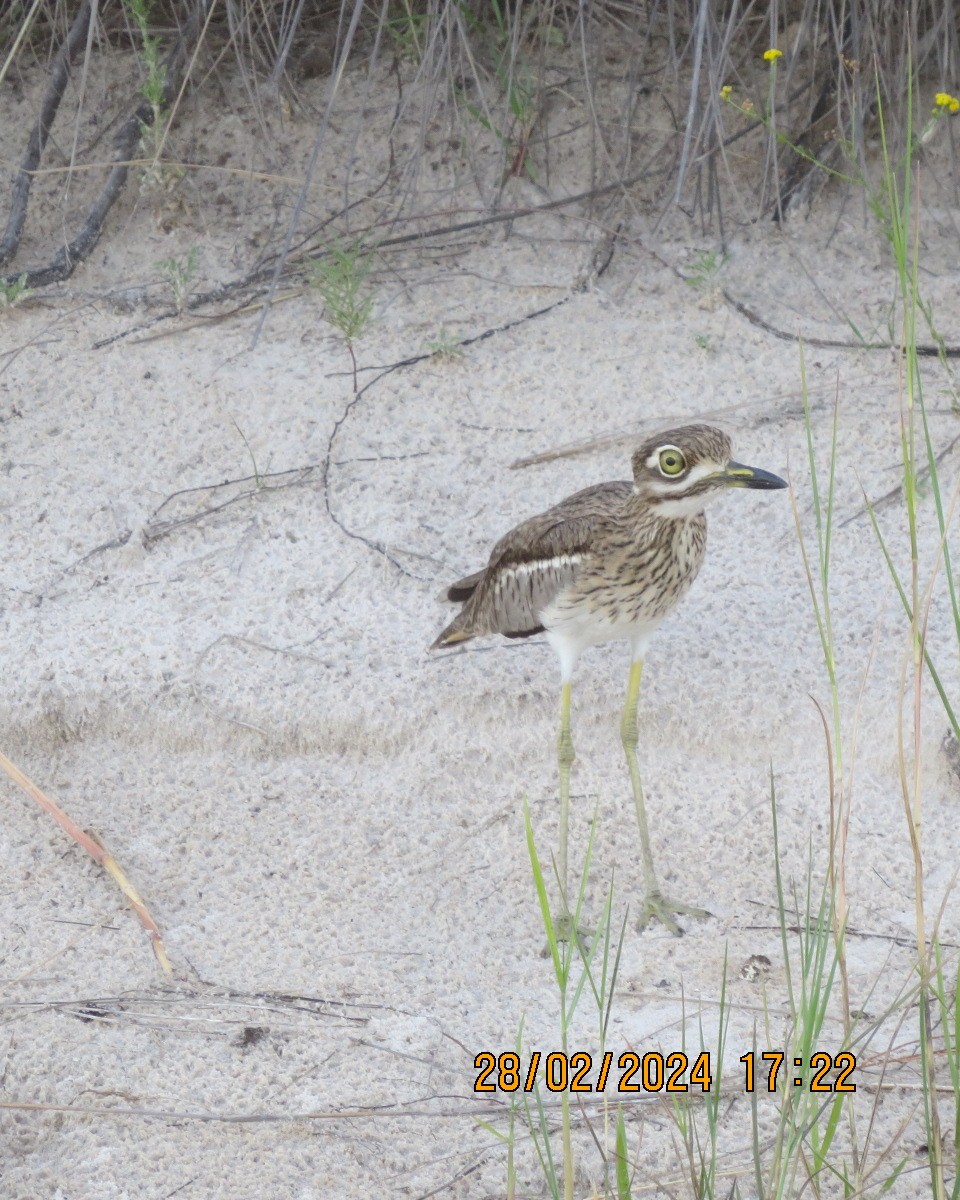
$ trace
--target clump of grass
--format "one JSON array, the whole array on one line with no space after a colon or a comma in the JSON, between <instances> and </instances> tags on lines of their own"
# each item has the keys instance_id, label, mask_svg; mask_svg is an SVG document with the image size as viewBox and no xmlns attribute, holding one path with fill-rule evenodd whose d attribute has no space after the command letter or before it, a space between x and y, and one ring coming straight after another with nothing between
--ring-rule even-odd
<instances>
[{"instance_id":1,"label":"clump of grass","mask_svg":"<svg viewBox=\"0 0 960 1200\"><path fill-rule=\"evenodd\" d=\"M756 92L753 110L767 104L770 146L788 129L798 144L820 96L830 97L827 124L865 173L873 107L864 80L875 62L891 125L901 131L907 53L923 54L915 70L945 89L960 55L960 33L948 9L919 0L863 0L854 17L843 0L803 3L801 50L787 46L762 82L755 75L761 46L786 33L787 6L774 6L761 22L754 5L714 5L705 0L651 5L615 0L583 6L549 0L512 4L499 0L342 0L331 5L188 4L183 0L122 0L122 10L139 53L123 108L134 94L146 103L141 142L150 162L140 179L144 188L180 176L180 169L159 162L177 107L173 97L189 87L214 128L235 73L261 117L287 110L303 81L284 74L322 44L334 60L328 106L302 186L305 197L332 138L342 135L340 162L353 161L356 139L369 128L364 104L343 111L340 85L361 62L372 81L392 56L401 93L386 144L371 149L391 158L384 189L357 196L357 171L345 171L342 211L350 210L364 228L428 213L441 225L465 171L472 175L482 205L495 204L509 175L539 176L562 157L575 175L562 183L593 198L618 185L642 203L672 195L672 204L724 235L726 197L753 182L761 204L777 162L752 134L753 116L743 129L725 136L719 80L736 95ZM35 0L0 7L0 75L32 62L49 63L52 83L66 20L83 9L77 0ZM74 45L87 47L82 77L90 76L116 44L108 6L95 5L91 34ZM458 151L450 195L439 197L423 167L443 141ZM651 78L677 120L668 134L646 100ZM927 140L948 126L956 96L937 91L937 120L925 132ZM299 203L278 245L285 261L304 208ZM37 172L30 186L54 188L54 173ZM77 151L70 167L83 171L97 160ZM576 133L582 145L575 156L565 154L567 136ZM555 122L554 96L570 111L569 119ZM177 39L202 18L198 41ZM955 138L948 145L953 184L957 178ZM79 129L85 113L55 117ZM489 170L491 142L499 146L499 161ZM99 138L74 138L74 145L97 145ZM636 171L655 159L663 169ZM110 204L125 184L111 185ZM279 187L265 177L253 186ZM328 117L346 118L336 131ZM16 236L4 252L12 261ZM36 125L31 113L23 131Z\"/></svg>"},{"instance_id":2,"label":"clump of grass","mask_svg":"<svg viewBox=\"0 0 960 1200\"><path fill-rule=\"evenodd\" d=\"M571 1024L585 990L590 989L598 1014L600 1055L606 1050L615 987L626 929L626 915L614 943L612 919L613 885L608 891L597 930L588 937L581 928L597 823L593 821L574 906L569 906L569 897L562 896L563 911L569 915L570 928L561 931L552 913L543 868L536 848L529 808L524 801L525 834L534 883L559 999L560 1052L569 1063ZM558 1162L551 1145L551 1124L543 1100L539 1079L534 1090L535 1112L524 1089L525 1118L549 1192L555 1200L572 1200L575 1174L570 1088L565 1085L561 1093L561 1155ZM620 1190L626 1163L625 1134L620 1131L621 1116L616 1137L623 1142L605 1162L607 1176L613 1163L612 1177L625 1200L629 1192ZM579 959L580 971L574 971Z\"/></svg>"},{"instance_id":3,"label":"clump of grass","mask_svg":"<svg viewBox=\"0 0 960 1200\"><path fill-rule=\"evenodd\" d=\"M688 272L684 277L685 284L699 291L712 290L718 286L720 272L730 257L725 253L715 250L705 250L700 252L688 267Z\"/></svg>"},{"instance_id":4,"label":"clump of grass","mask_svg":"<svg viewBox=\"0 0 960 1200\"><path fill-rule=\"evenodd\" d=\"M564 34L554 23L555 13L552 5L508 6L497 0L489 0L489 8L473 11L465 4L459 4L462 26L470 41L476 43L475 60L489 61L503 113L498 116L485 102L469 100L462 87L458 89L460 104L465 112L500 143L506 166L503 178L524 175L537 183L537 174L530 160L530 142L542 111L546 89L542 67L538 68L533 56L549 47L563 46Z\"/></svg>"},{"instance_id":5,"label":"clump of grass","mask_svg":"<svg viewBox=\"0 0 960 1200\"><path fill-rule=\"evenodd\" d=\"M434 358L452 360L461 358L463 354L463 348L461 342L445 328L441 328L436 337L426 342L425 348Z\"/></svg>"},{"instance_id":6,"label":"clump of grass","mask_svg":"<svg viewBox=\"0 0 960 1200\"><path fill-rule=\"evenodd\" d=\"M165 177L159 162L159 158L166 135L165 104L165 74L162 62L160 41L150 31L150 5L148 0L123 0L124 8L138 31L141 45L140 56L143 77L140 89L151 110L150 120L141 121L141 144L145 155L153 161L141 174L141 190L146 191L161 184Z\"/></svg>"},{"instance_id":7,"label":"clump of grass","mask_svg":"<svg viewBox=\"0 0 960 1200\"><path fill-rule=\"evenodd\" d=\"M14 279L0 279L0 309L12 309L23 303L33 292L27 285L27 275L23 274Z\"/></svg>"},{"instance_id":8,"label":"clump of grass","mask_svg":"<svg viewBox=\"0 0 960 1200\"><path fill-rule=\"evenodd\" d=\"M587 977L582 973L577 984L571 989L574 958L580 935L579 930L593 841L592 830L575 909L570 909L568 898L563 898L564 909L573 916L567 940L561 940L552 913L542 866L536 848L529 808L524 801L524 818L527 846L539 905L560 1002L560 1051L566 1057L569 1051L569 1028ZM527 1120L544 1176L553 1196L559 1199L561 1185L564 1200L572 1200L574 1176L570 1094L566 1088L561 1095L562 1170L558 1170L551 1146L549 1126L539 1085L535 1092L537 1115L534 1120L527 1104Z\"/></svg>"},{"instance_id":9,"label":"clump of grass","mask_svg":"<svg viewBox=\"0 0 960 1200\"><path fill-rule=\"evenodd\" d=\"M727 997L728 969L727 951L725 947L718 1011L717 1036L712 1051L705 1038L702 1017L699 1022L700 1050L697 1059L698 1063L713 1062L714 1068L705 1087L701 1082L703 1116L701 1120L690 1091L671 1097L671 1116L677 1128L687 1160L687 1169L693 1195L706 1199L718 1196L718 1164L720 1153L720 1123L722 1111L727 1107L730 1097L723 1092L724 1053L729 1026L730 1006ZM684 1053L686 1049L686 1022L684 1014ZM701 1071L701 1081L706 1081Z\"/></svg>"},{"instance_id":10,"label":"clump of grass","mask_svg":"<svg viewBox=\"0 0 960 1200\"><path fill-rule=\"evenodd\" d=\"M513 1200L516 1195L517 1175L515 1158L516 1150L517 1125L523 1102L523 1093L518 1089L509 1092L507 1123L507 1131L502 1131L490 1122L478 1119L477 1124L505 1146L507 1152L506 1175L506 1200ZM524 1021L521 1017L518 1028L514 1052L519 1063L524 1052L524 1041L523 1037ZM475 1068L479 1069L484 1056L480 1055L475 1060Z\"/></svg>"},{"instance_id":11,"label":"clump of grass","mask_svg":"<svg viewBox=\"0 0 960 1200\"><path fill-rule=\"evenodd\" d=\"M374 254L359 241L342 246L331 245L324 257L308 262L308 284L320 294L324 302L326 319L338 329L344 340L351 358L353 374L353 391L358 391L357 368L354 344L371 324L375 293L369 282Z\"/></svg>"},{"instance_id":12,"label":"clump of grass","mask_svg":"<svg viewBox=\"0 0 960 1200\"><path fill-rule=\"evenodd\" d=\"M782 875L775 786L771 775L771 795L777 887L777 904L789 998L790 1028L784 1041L784 1069L777 1081L779 1102L776 1132L767 1168L767 1194L780 1200L797 1194L797 1174L802 1168L815 1180L822 1172L839 1173L831 1154L844 1106L850 1107L850 1121L855 1121L850 1093L838 1093L824 1106L823 1096L810 1088L815 1054L823 1049L825 1024L837 981L844 976L844 925L837 926L837 896L831 885L837 878L832 871L817 892L812 854L808 864L803 895L794 894L792 906L787 903ZM792 959L789 930L797 930L797 964ZM803 1081L799 1089L793 1085L794 1077ZM842 995L843 1013L850 1011Z\"/></svg>"},{"instance_id":13,"label":"clump of grass","mask_svg":"<svg viewBox=\"0 0 960 1200\"><path fill-rule=\"evenodd\" d=\"M182 314L185 310L191 287L197 276L199 265L199 247L193 246L184 258L170 257L158 261L154 264L161 272L172 294L174 306L178 314Z\"/></svg>"},{"instance_id":14,"label":"clump of grass","mask_svg":"<svg viewBox=\"0 0 960 1200\"><path fill-rule=\"evenodd\" d=\"M955 735L960 734L960 698L949 692L927 649L927 627L935 582L942 564L946 578L953 637L960 653L960 604L950 548L950 528L960 493L960 481L946 501L924 400L924 384L917 344L918 317L928 313L920 292L920 214L913 183L913 163L908 157L896 164L891 155L881 105L880 124L884 172L882 204L893 259L902 316L899 342L903 361L899 416L904 506L911 560L905 571L897 567L872 506L867 505L881 551L907 617L908 626L901 689L898 737L902 798L914 865L915 924L919 1002L919 1035L926 1141L932 1193L936 1200L957 1193L957 1181L949 1192L945 1167L946 1152L940 1112L937 1053L933 1035L935 1016L950 1011L937 929L930 930L925 904L922 772L924 735L921 698L924 672L929 673ZM927 489L933 504L937 553L928 579L921 575L922 478L925 471ZM960 1073L956 1068L956 1042L947 1020L947 1061L955 1129L960 1128ZM936 105L944 113L951 111L953 97L944 92ZM904 737L905 709L912 713L912 731ZM912 107L907 107L907 141L911 145Z\"/></svg>"},{"instance_id":15,"label":"clump of grass","mask_svg":"<svg viewBox=\"0 0 960 1200\"><path fill-rule=\"evenodd\" d=\"M260 491L264 489L264 483L258 467L257 461L254 452L246 435L236 420L232 418L232 422L243 442L251 462L256 489Z\"/></svg>"},{"instance_id":16,"label":"clump of grass","mask_svg":"<svg viewBox=\"0 0 960 1200\"><path fill-rule=\"evenodd\" d=\"M430 23L430 14L416 9L410 0L397 0L389 6L384 23L384 28L398 57L407 61L418 63L423 60Z\"/></svg>"},{"instance_id":17,"label":"clump of grass","mask_svg":"<svg viewBox=\"0 0 960 1200\"><path fill-rule=\"evenodd\" d=\"M960 494L959 483L948 500L944 493L925 403L917 330L923 318L943 351L943 342L935 331L931 308L920 293L920 216L914 183L915 153L937 123L960 108L949 93L941 93L919 139L914 136L913 113L914 79L908 61L904 151L895 156L888 136L885 107L877 80L877 112L880 132L882 179L875 189L860 177L869 204L890 247L901 323L896 339L901 352L899 429L900 433L903 506L910 560L906 569L898 567L870 501L864 497L879 547L907 618L906 643L899 704L898 745L902 797L913 862L916 985L909 993L910 1005L916 1005L925 1141L932 1195L938 1200L958 1196L958 1183L947 1184L946 1145L940 1113L944 1091L953 1104L952 1130L960 1132L960 1057L957 1052L957 985L960 975L946 970L936 929L930 930L924 895L924 847L922 838L923 674L929 673L955 736L960 733L957 702L934 663L927 647L927 629L934 586L941 564L944 569L952 630L960 653L960 606L950 547L950 528ZM829 604L829 582L834 486L837 450L837 412L835 408L829 480L825 503L817 482L809 410L804 399L817 536L817 572L803 555L833 697L834 754L831 776L831 844L839 854L840 870L832 866L833 895L845 905L842 865L850 803L844 794L836 668ZM925 492L932 503L936 557L927 579L921 573ZM833 918L848 1043L852 1034L843 948L844 908ZM862 1157L845 1186L859 1192L864 1170ZM940 1060L946 1063L949 1087L940 1088ZM905 709L912 713L912 736L904 736ZM933 1031L938 1022L942 1030L942 1051L936 1044ZM833 820L835 794L840 795L840 821ZM894 1166L888 1187L903 1168L903 1160ZM851 1108L851 1136L856 1148Z\"/></svg>"},{"instance_id":18,"label":"clump of grass","mask_svg":"<svg viewBox=\"0 0 960 1200\"><path fill-rule=\"evenodd\" d=\"M934 505L939 541L939 555L934 577L942 559L948 592L954 637L960 650L960 596L951 557L948 527L957 498L956 491L947 505L927 416L917 334L918 315L927 317L933 337L943 345L932 323L932 311L920 292L920 259L919 206L914 203L913 166L910 158L895 162L891 156L881 107L880 124L884 171L884 191L874 198L873 207L879 213L892 253L902 321L899 340L904 363L901 379L901 463L905 511L910 547L910 569L905 573L896 567L872 508L867 504L884 559L910 624L915 668L925 663L955 735L960 737L960 698L949 694L925 647L925 602L930 603L920 576L919 555L920 504L924 474ZM940 114L951 111L948 106L937 105Z\"/></svg>"}]
</instances>

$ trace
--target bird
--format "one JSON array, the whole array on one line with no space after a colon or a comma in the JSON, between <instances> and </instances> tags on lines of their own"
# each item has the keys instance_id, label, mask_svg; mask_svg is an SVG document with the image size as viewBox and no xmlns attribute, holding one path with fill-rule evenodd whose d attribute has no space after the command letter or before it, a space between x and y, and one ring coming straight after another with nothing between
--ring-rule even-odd
<instances>
[{"instance_id":1,"label":"bird","mask_svg":"<svg viewBox=\"0 0 960 1200\"><path fill-rule=\"evenodd\" d=\"M568 837L571 769L575 759L571 730L572 675L582 651L591 645L623 640L630 644L631 662L620 727L640 834L645 893L637 927L642 930L655 918L675 935L682 932L675 916L706 917L709 912L669 899L661 890L655 869L637 755L639 741L637 707L643 664L652 633L688 592L705 558L707 529L705 509L710 500L731 488L780 489L788 485L778 475L734 461L728 434L707 424L691 424L663 431L645 440L632 454L632 481L605 482L586 487L512 529L494 545L485 567L447 586L443 598L463 606L430 646L433 651L491 634L517 640L543 634L559 658L561 689L557 749L560 792L560 846L556 867L562 901L556 924L564 937L573 936L568 898Z\"/></svg>"}]
</instances>

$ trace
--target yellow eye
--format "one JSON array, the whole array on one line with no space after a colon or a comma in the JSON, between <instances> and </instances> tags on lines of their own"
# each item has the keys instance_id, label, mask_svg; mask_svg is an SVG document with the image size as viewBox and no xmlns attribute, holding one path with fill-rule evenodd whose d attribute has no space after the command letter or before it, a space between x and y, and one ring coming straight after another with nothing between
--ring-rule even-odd
<instances>
[{"instance_id":1,"label":"yellow eye","mask_svg":"<svg viewBox=\"0 0 960 1200\"><path fill-rule=\"evenodd\" d=\"M659 453L659 468L662 474L669 477L675 477L681 474L686 468L686 461L681 451L674 447L667 447Z\"/></svg>"}]
</instances>

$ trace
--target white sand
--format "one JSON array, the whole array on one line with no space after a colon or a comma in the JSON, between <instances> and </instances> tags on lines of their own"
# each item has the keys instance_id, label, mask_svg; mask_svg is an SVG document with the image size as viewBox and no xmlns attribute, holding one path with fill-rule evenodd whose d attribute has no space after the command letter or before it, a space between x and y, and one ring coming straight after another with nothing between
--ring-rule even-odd
<instances>
[{"instance_id":1,"label":"white sand","mask_svg":"<svg viewBox=\"0 0 960 1200\"><path fill-rule=\"evenodd\" d=\"M3 1112L0 1169L7 1198L213 1197L496 1196L505 1190L505 1148L477 1123L473 1055L512 1048L522 1019L526 1048L558 1048L558 1008L523 837L522 802L528 796L542 855L555 847L557 668L545 643L475 643L456 656L424 651L449 614L434 598L443 583L482 564L492 542L514 523L589 482L626 477L632 436L704 416L727 428L740 459L794 477L806 531L812 530L796 346L750 325L712 288L697 292L645 251L681 268L709 243L678 219L655 235L633 214L608 272L588 291L570 295L596 235L578 209L459 240L452 256L408 252L378 273L377 322L357 345L363 380L439 335L472 336L569 295L566 305L468 348L457 361L431 360L381 378L351 407L348 355L309 293L277 305L255 350L249 350L256 313L212 325L176 321L95 351L92 344L151 317L86 298L109 287L158 280L153 261L200 245L206 280L239 275L273 214L253 202L201 224L202 199L165 233L153 205L130 198L71 286L0 318L1 390L4 677L0 748L114 852L161 924L177 978L166 981L111 881L12 785L3 785L2 1100L69 1108ZM678 939L628 926L607 1045L670 1049L716 1042L716 1004L728 955L730 1097L741 1096L723 1123L725 1165L748 1167L750 1132L738 1067L766 996L774 1045L785 1037L786 992L776 915L768 771L774 767L785 879L803 888L809 845L821 880L830 830L827 761L816 701L829 711L829 690L786 493L741 493L713 507L707 563L691 594L652 643L640 708L641 754L656 857L668 891L714 912ZM894 354L807 349L815 438L825 467L836 380L841 404L832 594L847 763L859 706L848 863L850 1003L876 1015L909 979L914 877L899 782L897 722L906 628L859 490L877 498L897 486L900 431ZM719 283L789 333L847 339L844 312L871 336L883 337L894 278L879 236L858 206L828 194L783 236L766 224L737 231ZM616 725L627 671L625 646L585 654L575 683L573 860L580 862L596 808L592 913L615 869L614 925L642 894L638 842ZM924 690L924 844L928 914L936 914L955 872L957 779L939 745L948 724L931 689ZM390 554L347 536L328 516L319 469L298 486L260 492L150 542L153 521L197 511L174 493L252 474L240 426L262 474L322 465L335 428L326 498L338 523ZM948 342L957 342L958 239L934 206L926 213L925 286ZM669 1111L654 1099L632 1109L630 1140L644 1187L683 1176ZM896 1155L910 1160L896 1195L927 1194L917 1091L893 1089L880 1100L874 1155L911 1112ZM511 472L514 458L620 429L629 437L590 454ZM957 430L941 368L928 367L933 444L944 448ZM941 586L930 619L930 642L955 697L958 675ZM306 118L277 151L294 178L311 145ZM570 1042L598 1052L596 1008L584 1000ZM897 503L881 511L899 563L906 564L905 522ZM584 1132L578 1195L600 1181L600 1158ZM523 1194L543 1193L529 1140L520 1138ZM924 573L937 549L932 501L922 499ZM941 927L946 942L960 940L960 905L950 890ZM752 955L772 960L764 983L740 977ZM581 182L560 165L550 183L557 195ZM823 1049L841 1044L835 1004ZM956 451L942 465L948 489L956 479ZM247 1125L202 1118L271 1115ZM32 227L25 261L44 244ZM915 1013L898 1038L913 1045Z\"/></svg>"}]
</instances>

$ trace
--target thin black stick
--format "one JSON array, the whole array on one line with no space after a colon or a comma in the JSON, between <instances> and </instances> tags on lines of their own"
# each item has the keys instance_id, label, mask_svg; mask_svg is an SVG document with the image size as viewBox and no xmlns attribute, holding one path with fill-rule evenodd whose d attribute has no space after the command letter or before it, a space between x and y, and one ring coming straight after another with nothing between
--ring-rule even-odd
<instances>
[{"instance_id":1,"label":"thin black stick","mask_svg":"<svg viewBox=\"0 0 960 1200\"><path fill-rule=\"evenodd\" d=\"M91 0L84 0L54 61L47 89L44 95L38 119L31 131L12 189L11 205L5 232L0 244L0 267L5 266L15 255L19 245L25 220L33 172L38 166L54 120L68 83L72 58L86 38L91 18Z\"/></svg>"},{"instance_id":2,"label":"thin black stick","mask_svg":"<svg viewBox=\"0 0 960 1200\"><path fill-rule=\"evenodd\" d=\"M12 283L25 276L26 286L34 288L60 282L70 277L76 267L88 257L98 242L108 213L122 192L128 178L131 160L144 131L154 121L154 109L148 101L144 101L123 124L115 140L114 164L102 190L90 209L85 221L76 237L58 250L50 264L44 267L0 277L0 283ZM185 62L198 36L201 20L212 0L199 0L166 60L163 99L164 107L168 106L176 93Z\"/></svg>"}]
</instances>

